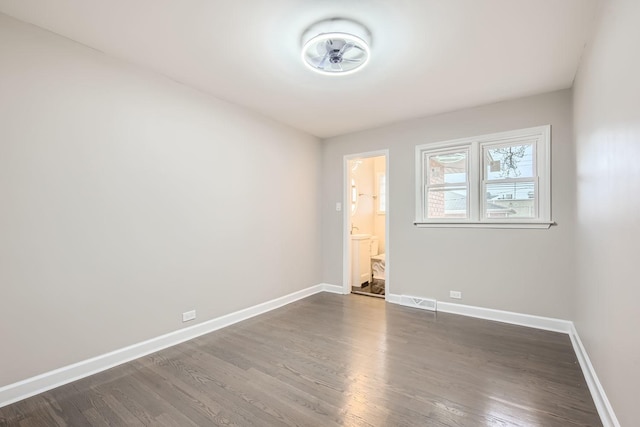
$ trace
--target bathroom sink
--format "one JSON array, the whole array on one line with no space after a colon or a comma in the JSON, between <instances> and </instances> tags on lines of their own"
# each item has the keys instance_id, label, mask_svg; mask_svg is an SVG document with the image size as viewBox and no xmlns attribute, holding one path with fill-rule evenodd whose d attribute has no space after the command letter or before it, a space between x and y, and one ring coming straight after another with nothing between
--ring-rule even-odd
<instances>
[{"instance_id":1,"label":"bathroom sink","mask_svg":"<svg viewBox=\"0 0 640 427\"><path fill-rule=\"evenodd\" d=\"M352 240L362 240L371 238L371 235L369 234L352 234L351 237Z\"/></svg>"}]
</instances>

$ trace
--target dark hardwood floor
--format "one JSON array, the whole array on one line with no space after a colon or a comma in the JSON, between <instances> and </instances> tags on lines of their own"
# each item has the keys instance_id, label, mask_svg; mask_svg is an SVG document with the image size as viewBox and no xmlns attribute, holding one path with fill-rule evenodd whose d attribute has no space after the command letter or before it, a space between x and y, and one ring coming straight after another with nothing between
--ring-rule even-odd
<instances>
[{"instance_id":1,"label":"dark hardwood floor","mask_svg":"<svg viewBox=\"0 0 640 427\"><path fill-rule=\"evenodd\" d=\"M211 425L274 426L601 426L600 422L567 335L443 313L435 313L385 303L382 299L322 293L210 334L0 409L0 426L94 426L113 425L206 426Z\"/></svg>"},{"instance_id":2,"label":"dark hardwood floor","mask_svg":"<svg viewBox=\"0 0 640 427\"><path fill-rule=\"evenodd\" d=\"M385 281L378 279L373 279L373 282L368 282L359 286L352 286L352 293L363 295L373 296L381 298L385 298Z\"/></svg>"}]
</instances>

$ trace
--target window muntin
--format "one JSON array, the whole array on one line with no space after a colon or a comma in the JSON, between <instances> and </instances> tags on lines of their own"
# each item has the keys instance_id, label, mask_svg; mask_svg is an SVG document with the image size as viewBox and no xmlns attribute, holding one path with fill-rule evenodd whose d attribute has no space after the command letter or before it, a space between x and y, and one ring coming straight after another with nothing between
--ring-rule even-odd
<instances>
[{"instance_id":1,"label":"window muntin","mask_svg":"<svg viewBox=\"0 0 640 427\"><path fill-rule=\"evenodd\" d=\"M421 225L470 226L486 224L509 227L519 224L546 227L551 224L550 205L550 125L438 143L416 146L416 224Z\"/></svg>"}]
</instances>

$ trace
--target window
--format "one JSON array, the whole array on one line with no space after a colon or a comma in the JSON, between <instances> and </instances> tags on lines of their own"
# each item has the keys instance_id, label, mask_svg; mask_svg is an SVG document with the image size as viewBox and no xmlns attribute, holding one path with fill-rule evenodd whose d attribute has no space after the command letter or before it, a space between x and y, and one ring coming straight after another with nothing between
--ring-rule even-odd
<instances>
[{"instance_id":1,"label":"window","mask_svg":"<svg viewBox=\"0 0 640 427\"><path fill-rule=\"evenodd\" d=\"M357 208L358 194L355 178L351 178L351 186L350 190L351 194L350 200L351 198L351 213L354 214Z\"/></svg>"},{"instance_id":2,"label":"window","mask_svg":"<svg viewBox=\"0 0 640 427\"><path fill-rule=\"evenodd\" d=\"M550 125L533 128L438 143L416 146L416 225L424 226L511 227L534 228L547 228L551 223L550 204Z\"/></svg>"},{"instance_id":3,"label":"window","mask_svg":"<svg viewBox=\"0 0 640 427\"><path fill-rule=\"evenodd\" d=\"M468 170L469 152L468 148L454 148L456 149L429 152L425 154L426 173L424 189L424 195L426 216L430 219L449 219L458 218L465 219L469 218L469 208L468 197L470 184Z\"/></svg>"},{"instance_id":4,"label":"window","mask_svg":"<svg viewBox=\"0 0 640 427\"><path fill-rule=\"evenodd\" d=\"M377 173L377 187L378 191L377 198L377 213L382 215L386 214L386 173Z\"/></svg>"}]
</instances>

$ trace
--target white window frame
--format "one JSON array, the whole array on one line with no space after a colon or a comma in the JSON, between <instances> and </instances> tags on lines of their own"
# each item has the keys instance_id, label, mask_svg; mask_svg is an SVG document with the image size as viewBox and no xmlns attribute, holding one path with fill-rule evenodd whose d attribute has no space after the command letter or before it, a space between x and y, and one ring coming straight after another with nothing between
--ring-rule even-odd
<instances>
[{"instance_id":1,"label":"white window frame","mask_svg":"<svg viewBox=\"0 0 640 427\"><path fill-rule=\"evenodd\" d=\"M553 224L551 217L551 125L541 126L467 138L424 144L416 146L415 162L416 172L416 216L415 225L421 227L463 227L496 228L548 228ZM504 179L499 182L533 181L536 195L534 203L535 218L485 218L485 199L483 190L487 183L484 149L488 147L517 144L520 140L533 143L533 178L516 178ZM427 210L428 166L425 159L432 155L453 150L468 151L468 192L467 196L468 210L468 218L445 218L429 219Z\"/></svg>"},{"instance_id":2,"label":"white window frame","mask_svg":"<svg viewBox=\"0 0 640 427\"><path fill-rule=\"evenodd\" d=\"M422 204L424 218L431 222L444 222L446 223L467 222L471 221L470 196L472 192L471 183L472 166L474 163L471 158L472 156L471 144L457 145L452 145L444 143L423 152L421 161L423 185ZM466 201L466 218L448 218L428 219L428 202L427 204L428 194L430 189L440 189L445 190L451 187L466 187L467 196ZM467 174L467 178L466 182L454 183L430 184L428 158L434 156L451 153L454 152L463 152L466 154Z\"/></svg>"}]
</instances>

